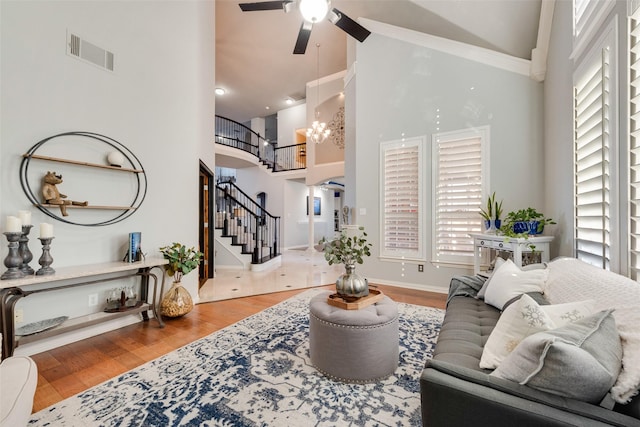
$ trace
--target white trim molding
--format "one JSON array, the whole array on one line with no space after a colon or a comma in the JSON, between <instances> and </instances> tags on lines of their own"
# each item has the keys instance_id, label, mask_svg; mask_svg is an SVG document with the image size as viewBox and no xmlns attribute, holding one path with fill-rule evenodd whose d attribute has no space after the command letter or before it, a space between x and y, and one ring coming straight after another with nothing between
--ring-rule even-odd
<instances>
[{"instance_id":1,"label":"white trim molding","mask_svg":"<svg viewBox=\"0 0 640 427\"><path fill-rule=\"evenodd\" d=\"M544 81L546 76L548 52L555 5L555 0L542 0L536 48L533 49L531 53L531 62L530 77L535 81L540 82Z\"/></svg>"},{"instance_id":2,"label":"white trim molding","mask_svg":"<svg viewBox=\"0 0 640 427\"><path fill-rule=\"evenodd\" d=\"M364 18L359 18L358 21L369 30L373 33L436 50L445 53L494 67L526 76L530 76L531 61L484 48L479 47L419 32Z\"/></svg>"}]
</instances>

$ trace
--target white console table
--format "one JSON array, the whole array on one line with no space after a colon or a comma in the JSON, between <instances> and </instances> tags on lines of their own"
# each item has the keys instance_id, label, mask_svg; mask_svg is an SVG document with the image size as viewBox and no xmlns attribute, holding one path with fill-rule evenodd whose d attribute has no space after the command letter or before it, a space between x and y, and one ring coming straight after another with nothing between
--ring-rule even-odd
<instances>
[{"instance_id":1,"label":"white console table","mask_svg":"<svg viewBox=\"0 0 640 427\"><path fill-rule=\"evenodd\" d=\"M474 241L474 274L478 274L482 272L481 267L482 249L490 249L511 252L513 255L513 261L518 267L522 267L523 254L537 252L541 253L541 262L549 262L549 244L555 238L552 236L531 236L527 238L516 238L493 234L470 234Z\"/></svg>"},{"instance_id":2,"label":"white console table","mask_svg":"<svg viewBox=\"0 0 640 427\"><path fill-rule=\"evenodd\" d=\"M55 275L39 276L33 275L20 279L0 281L0 323L2 335L2 359L9 357L20 343L25 343L71 331L120 317L125 315L141 313L144 321L149 321L148 310L152 311L160 326L164 326L161 316L156 310L156 303L158 299L158 276L150 271L155 268L161 269L161 277L160 298L164 290L164 282L165 274L161 267L169 262L164 258L151 258L141 261L132 263L124 262L116 262L70 267L56 269ZM14 309L15 305L20 299L36 293L49 292L73 287L84 286L131 277L138 276L141 284L140 297L143 305L123 311L95 313L70 319L58 326L35 334L19 337L15 336ZM153 296L149 302L149 278L153 278Z\"/></svg>"}]
</instances>

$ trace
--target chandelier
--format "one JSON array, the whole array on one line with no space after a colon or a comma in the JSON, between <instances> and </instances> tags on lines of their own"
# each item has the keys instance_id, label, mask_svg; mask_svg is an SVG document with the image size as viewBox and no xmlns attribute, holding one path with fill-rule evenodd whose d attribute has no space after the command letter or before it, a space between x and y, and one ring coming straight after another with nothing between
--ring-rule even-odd
<instances>
[{"instance_id":1,"label":"chandelier","mask_svg":"<svg viewBox=\"0 0 640 427\"><path fill-rule=\"evenodd\" d=\"M324 142L331 132L324 122L320 122L319 117L320 114L318 109L318 105L320 101L319 92L320 83L319 82L319 52L320 44L316 44L317 48L317 95L315 111L315 119L312 123L311 127L307 129L306 134L307 138L313 142L317 144Z\"/></svg>"}]
</instances>

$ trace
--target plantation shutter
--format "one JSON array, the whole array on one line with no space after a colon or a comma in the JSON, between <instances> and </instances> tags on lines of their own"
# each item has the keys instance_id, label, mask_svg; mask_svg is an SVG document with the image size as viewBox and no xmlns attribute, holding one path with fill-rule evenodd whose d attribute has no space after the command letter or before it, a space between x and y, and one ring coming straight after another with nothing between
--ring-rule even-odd
<instances>
[{"instance_id":1,"label":"plantation shutter","mask_svg":"<svg viewBox=\"0 0 640 427\"><path fill-rule=\"evenodd\" d=\"M629 150L629 178L630 182L629 195L630 204L629 209L629 241L630 247L629 274L632 279L636 280L640 278L640 161L640 9L636 9L631 16L629 24L629 44L630 48L629 59L630 68L629 73L629 95L630 99L629 106L629 129L630 133Z\"/></svg>"},{"instance_id":2,"label":"plantation shutter","mask_svg":"<svg viewBox=\"0 0 640 427\"><path fill-rule=\"evenodd\" d=\"M422 216L421 177L421 150L420 138L407 141L382 143L382 175L383 205L382 209L383 217L381 224L383 241L382 256L397 258L419 259L423 256L421 239L423 226L421 220Z\"/></svg>"},{"instance_id":3,"label":"plantation shutter","mask_svg":"<svg viewBox=\"0 0 640 427\"><path fill-rule=\"evenodd\" d=\"M598 52L586 61L576 75L574 90L575 148L574 152L575 180L575 231L575 250L577 258L589 263L610 270L611 220L611 181L610 177L611 147L611 84L610 51L607 46L596 48Z\"/></svg>"},{"instance_id":4,"label":"plantation shutter","mask_svg":"<svg viewBox=\"0 0 640 427\"><path fill-rule=\"evenodd\" d=\"M452 133L436 135L434 139L433 151L434 163L434 209L433 246L434 262L442 262L472 264L474 255L473 240L469 234L482 232L482 225L480 211L483 193L483 136L476 132L458 131Z\"/></svg>"}]
</instances>

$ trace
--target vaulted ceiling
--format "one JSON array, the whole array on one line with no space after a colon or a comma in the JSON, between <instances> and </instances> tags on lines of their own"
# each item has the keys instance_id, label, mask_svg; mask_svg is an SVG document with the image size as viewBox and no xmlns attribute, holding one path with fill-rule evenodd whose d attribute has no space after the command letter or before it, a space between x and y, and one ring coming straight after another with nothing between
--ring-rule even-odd
<instances>
[{"instance_id":1,"label":"vaulted ceiling","mask_svg":"<svg viewBox=\"0 0 640 427\"><path fill-rule=\"evenodd\" d=\"M284 101L289 97L299 102L304 102L306 83L317 79L318 55L318 43L320 76L326 76L346 69L347 34L327 20L314 25L305 55L292 54L302 19L297 7L287 14L282 10L251 12L242 12L236 0L216 0L216 86L226 89L226 95L216 97L216 114L241 122L270 115L288 106ZM332 0L331 5L355 20L361 17L490 49L526 59L531 59L531 50L536 47L541 4L541 0Z\"/></svg>"}]
</instances>

